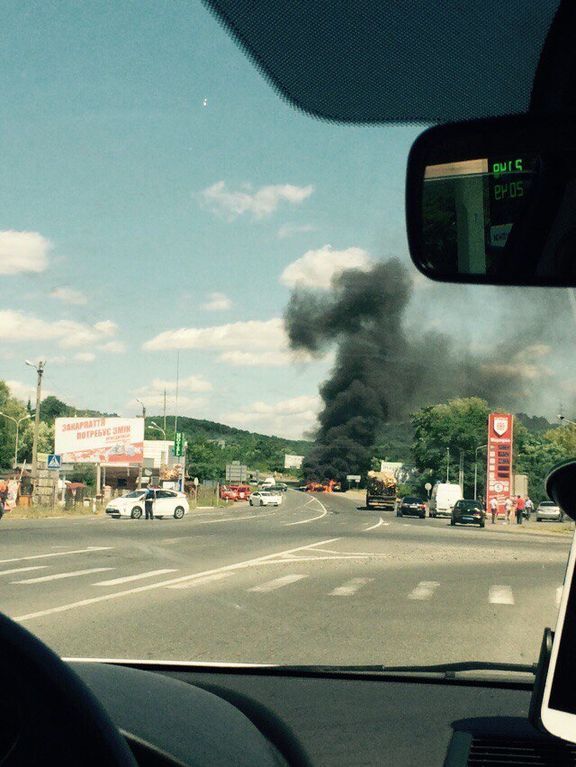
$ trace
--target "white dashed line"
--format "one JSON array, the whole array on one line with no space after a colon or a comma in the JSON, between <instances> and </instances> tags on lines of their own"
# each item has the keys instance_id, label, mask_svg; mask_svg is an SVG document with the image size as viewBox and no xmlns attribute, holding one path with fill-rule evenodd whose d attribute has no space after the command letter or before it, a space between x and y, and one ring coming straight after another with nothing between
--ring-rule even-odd
<instances>
[{"instance_id":1,"label":"white dashed line","mask_svg":"<svg viewBox=\"0 0 576 767\"><path fill-rule=\"evenodd\" d=\"M408 595L408 598L412 600L419 600L421 601L430 599L440 584L438 582L430 581L424 581L419 583L417 587Z\"/></svg>"},{"instance_id":2,"label":"white dashed line","mask_svg":"<svg viewBox=\"0 0 576 767\"><path fill-rule=\"evenodd\" d=\"M49 566L44 565L42 566L32 566L20 568L13 568L5 570L0 570L0 575L7 575L14 574L22 572L36 571L41 569L45 569Z\"/></svg>"},{"instance_id":3,"label":"white dashed line","mask_svg":"<svg viewBox=\"0 0 576 767\"><path fill-rule=\"evenodd\" d=\"M513 605L515 602L511 587L504 585L495 585L490 587L488 601L493 604L504 604Z\"/></svg>"},{"instance_id":4,"label":"white dashed line","mask_svg":"<svg viewBox=\"0 0 576 767\"><path fill-rule=\"evenodd\" d=\"M329 594L331 596L351 596L357 592L361 588L375 579L371 578L353 578L342 585L332 590Z\"/></svg>"},{"instance_id":5,"label":"white dashed line","mask_svg":"<svg viewBox=\"0 0 576 767\"><path fill-rule=\"evenodd\" d=\"M187 582L219 572L226 572L244 569L278 557L306 550L313 550L315 546L320 546L336 542L339 538L323 540L286 550L238 562L209 570L207 570L157 583L150 584L73 602L42 610L13 617L13 620L21 622L89 606L106 601L118 599L135 594L181 583Z\"/></svg>"},{"instance_id":6,"label":"white dashed line","mask_svg":"<svg viewBox=\"0 0 576 767\"><path fill-rule=\"evenodd\" d=\"M84 549L57 552L13 558L0 560L0 564L41 559L46 558L65 556L77 554L111 550L115 547L89 547Z\"/></svg>"},{"instance_id":7,"label":"white dashed line","mask_svg":"<svg viewBox=\"0 0 576 767\"><path fill-rule=\"evenodd\" d=\"M268 592L278 589L291 584L308 577L307 575L297 574L289 575L278 578L260 585L249 588L248 591L261 593Z\"/></svg>"},{"instance_id":8,"label":"white dashed line","mask_svg":"<svg viewBox=\"0 0 576 767\"><path fill-rule=\"evenodd\" d=\"M34 584L47 582L81 576L92 574L99 572L108 571L114 568L106 567L101 568L94 568L83 570L60 573L17 581L13 581L12 583L19 584Z\"/></svg>"},{"instance_id":9,"label":"white dashed line","mask_svg":"<svg viewBox=\"0 0 576 767\"><path fill-rule=\"evenodd\" d=\"M232 573L217 573L203 577L199 578L195 580L177 584L175 585L167 586L167 588L172 589L188 589L192 588L208 583L220 580L229 577Z\"/></svg>"},{"instance_id":10,"label":"white dashed line","mask_svg":"<svg viewBox=\"0 0 576 767\"><path fill-rule=\"evenodd\" d=\"M112 586L148 578L175 572L178 570L174 569L160 569L158 570L150 571L129 576L98 582L91 585L100 586Z\"/></svg>"},{"instance_id":11,"label":"white dashed line","mask_svg":"<svg viewBox=\"0 0 576 767\"><path fill-rule=\"evenodd\" d=\"M383 519L381 517L378 522L375 524L365 529L363 532L367 532L375 529L385 524Z\"/></svg>"},{"instance_id":12,"label":"white dashed line","mask_svg":"<svg viewBox=\"0 0 576 767\"><path fill-rule=\"evenodd\" d=\"M285 526L291 526L305 524L315 521L324 517L329 513L324 504L315 497L310 500L316 501L322 509L322 513L312 518L295 522L289 523L285 523L284 527Z\"/></svg>"}]
</instances>

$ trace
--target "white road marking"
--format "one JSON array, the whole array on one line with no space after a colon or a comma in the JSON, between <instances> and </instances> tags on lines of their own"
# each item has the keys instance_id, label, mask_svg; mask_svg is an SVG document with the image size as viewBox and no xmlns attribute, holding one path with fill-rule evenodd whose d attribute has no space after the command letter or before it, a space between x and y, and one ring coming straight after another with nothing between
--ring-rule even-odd
<instances>
[{"instance_id":1,"label":"white road marking","mask_svg":"<svg viewBox=\"0 0 576 767\"><path fill-rule=\"evenodd\" d=\"M329 594L331 596L351 596L357 592L361 588L375 579L371 578L353 578L342 585L332 590Z\"/></svg>"},{"instance_id":2,"label":"white road marking","mask_svg":"<svg viewBox=\"0 0 576 767\"><path fill-rule=\"evenodd\" d=\"M375 524L365 529L363 532L367 532L375 529L385 524L383 519L380 517L379 521Z\"/></svg>"},{"instance_id":3,"label":"white road marking","mask_svg":"<svg viewBox=\"0 0 576 767\"><path fill-rule=\"evenodd\" d=\"M291 584L308 577L307 575L297 574L287 575L273 580L257 586L246 589L251 592L257 592L261 593L268 592L278 589Z\"/></svg>"},{"instance_id":4,"label":"white road marking","mask_svg":"<svg viewBox=\"0 0 576 767\"><path fill-rule=\"evenodd\" d=\"M272 515L277 512L269 512L267 513L262 513L239 517L230 517L214 520L202 520L198 521L198 524L213 524L232 521L238 522L250 519L267 517Z\"/></svg>"},{"instance_id":5,"label":"white road marking","mask_svg":"<svg viewBox=\"0 0 576 767\"><path fill-rule=\"evenodd\" d=\"M408 596L408 599L417 600L421 601L430 599L440 584L434 581L422 581L417 586Z\"/></svg>"},{"instance_id":6,"label":"white road marking","mask_svg":"<svg viewBox=\"0 0 576 767\"><path fill-rule=\"evenodd\" d=\"M100 586L112 586L130 582L175 572L178 570L174 569L159 569L157 570L149 571L129 576L121 577L109 580L98 582L91 585Z\"/></svg>"},{"instance_id":7,"label":"white road marking","mask_svg":"<svg viewBox=\"0 0 576 767\"><path fill-rule=\"evenodd\" d=\"M316 546L333 543L341 539L338 538L328 539L259 557L181 577L107 594L82 600L35 612L13 617L13 620L22 622L87 606L110 600L117 599L130 595L190 581L220 572L228 572L242 569L253 566L277 557L294 553L299 551L312 549Z\"/></svg>"},{"instance_id":8,"label":"white road marking","mask_svg":"<svg viewBox=\"0 0 576 767\"><path fill-rule=\"evenodd\" d=\"M208 583L216 581L229 577L232 573L214 573L214 574L199 578L195 580L182 583L170 586L167 586L167 588L172 589L187 589L202 585Z\"/></svg>"},{"instance_id":9,"label":"white road marking","mask_svg":"<svg viewBox=\"0 0 576 767\"><path fill-rule=\"evenodd\" d=\"M91 574L98 572L108 571L115 568L105 567L100 568L94 568L55 574L11 582L17 584L34 584L58 580Z\"/></svg>"},{"instance_id":10,"label":"white road marking","mask_svg":"<svg viewBox=\"0 0 576 767\"><path fill-rule=\"evenodd\" d=\"M13 574L21 572L35 571L41 569L45 569L49 566L44 565L42 566L31 566L20 568L13 568L5 570L0 570L0 575L6 575Z\"/></svg>"},{"instance_id":11,"label":"white road marking","mask_svg":"<svg viewBox=\"0 0 576 767\"><path fill-rule=\"evenodd\" d=\"M492 585L489 590L489 602L493 604L506 604L513 605L515 602L511 587L504 585Z\"/></svg>"},{"instance_id":12,"label":"white road marking","mask_svg":"<svg viewBox=\"0 0 576 767\"><path fill-rule=\"evenodd\" d=\"M324 517L328 514L328 511L324 505L317 498L313 497L311 500L315 501L319 504L322 509L322 513L312 518L295 522L289 523L285 523L285 526L289 526L305 524L315 521Z\"/></svg>"},{"instance_id":13,"label":"white road marking","mask_svg":"<svg viewBox=\"0 0 576 767\"><path fill-rule=\"evenodd\" d=\"M556 607L559 607L562 595L563 590L563 586L559 586L556 590L555 595L555 601Z\"/></svg>"},{"instance_id":14,"label":"white road marking","mask_svg":"<svg viewBox=\"0 0 576 767\"><path fill-rule=\"evenodd\" d=\"M46 558L65 556L76 554L97 552L111 550L115 547L94 547L88 547L84 549L73 550L43 554L20 557L0 560L0 564L41 559Z\"/></svg>"}]
</instances>

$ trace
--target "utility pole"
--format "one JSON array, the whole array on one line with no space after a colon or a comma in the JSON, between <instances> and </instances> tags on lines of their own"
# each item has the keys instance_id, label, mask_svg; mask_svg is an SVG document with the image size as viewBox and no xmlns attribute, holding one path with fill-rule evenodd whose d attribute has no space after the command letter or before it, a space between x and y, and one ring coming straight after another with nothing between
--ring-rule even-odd
<instances>
[{"instance_id":1,"label":"utility pole","mask_svg":"<svg viewBox=\"0 0 576 767\"><path fill-rule=\"evenodd\" d=\"M179 388L179 378L180 356L180 352L178 349L177 355L176 378L175 404L174 435L176 435L177 431L178 423L178 410Z\"/></svg>"},{"instance_id":2,"label":"utility pole","mask_svg":"<svg viewBox=\"0 0 576 767\"><path fill-rule=\"evenodd\" d=\"M146 419L146 408L143 402L137 399L136 401L141 405L142 409L142 415L144 427L143 430L143 439L145 439ZM141 489L142 483L143 463L139 464L138 485L138 489Z\"/></svg>"},{"instance_id":3,"label":"utility pole","mask_svg":"<svg viewBox=\"0 0 576 767\"><path fill-rule=\"evenodd\" d=\"M166 388L164 388L163 397L163 428L164 434L166 431ZM163 439L166 439L165 435Z\"/></svg>"},{"instance_id":4,"label":"utility pole","mask_svg":"<svg viewBox=\"0 0 576 767\"><path fill-rule=\"evenodd\" d=\"M450 459L450 449L448 446L446 449L447 453L447 457L446 476L446 482L449 483L449 479Z\"/></svg>"},{"instance_id":5,"label":"utility pole","mask_svg":"<svg viewBox=\"0 0 576 767\"><path fill-rule=\"evenodd\" d=\"M42 378L45 366L45 361L39 361L37 365L27 360L26 359L25 364L35 369L37 373L36 404L33 443L32 472L33 492L36 493L36 488L38 472L37 462L40 416L41 390Z\"/></svg>"},{"instance_id":6,"label":"utility pole","mask_svg":"<svg viewBox=\"0 0 576 767\"><path fill-rule=\"evenodd\" d=\"M464 492L464 450L460 448L459 454L460 452L459 467L459 484L462 489L462 492Z\"/></svg>"}]
</instances>

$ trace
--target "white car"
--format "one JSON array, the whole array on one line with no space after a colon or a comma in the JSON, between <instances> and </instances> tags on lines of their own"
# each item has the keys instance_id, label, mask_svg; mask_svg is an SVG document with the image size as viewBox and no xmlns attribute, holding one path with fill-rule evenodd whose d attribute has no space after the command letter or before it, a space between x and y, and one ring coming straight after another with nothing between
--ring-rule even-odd
<instances>
[{"instance_id":1,"label":"white car","mask_svg":"<svg viewBox=\"0 0 576 767\"><path fill-rule=\"evenodd\" d=\"M259 490L251 494L249 502L251 506L269 506L267 505L279 506L283 500L282 493L275 491Z\"/></svg>"},{"instance_id":2,"label":"white car","mask_svg":"<svg viewBox=\"0 0 576 767\"><path fill-rule=\"evenodd\" d=\"M564 519L564 515L561 509L555 502L545 500L540 502L540 503L536 510L536 521L539 522L544 520L557 521L562 522Z\"/></svg>"},{"instance_id":3,"label":"white car","mask_svg":"<svg viewBox=\"0 0 576 767\"><path fill-rule=\"evenodd\" d=\"M154 489L153 512L155 518L172 517L176 519L182 519L189 511L188 499L184 493L170 490ZM117 519L123 517L139 519L144 517L145 509L144 500L148 490L135 490L123 496L111 500L106 507L106 514Z\"/></svg>"}]
</instances>

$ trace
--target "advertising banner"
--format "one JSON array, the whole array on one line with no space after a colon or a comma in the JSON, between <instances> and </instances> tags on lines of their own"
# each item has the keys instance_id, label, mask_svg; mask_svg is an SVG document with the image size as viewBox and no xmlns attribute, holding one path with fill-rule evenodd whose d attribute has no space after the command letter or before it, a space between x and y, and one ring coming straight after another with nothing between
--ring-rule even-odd
<instances>
[{"instance_id":1,"label":"advertising banner","mask_svg":"<svg viewBox=\"0 0 576 767\"><path fill-rule=\"evenodd\" d=\"M513 419L512 414L498 413L490 413L488 422L486 498L486 508L489 515L491 500L494 496L498 504L498 514L504 514L504 501L510 497L513 491L512 484Z\"/></svg>"},{"instance_id":2,"label":"advertising banner","mask_svg":"<svg viewBox=\"0 0 576 767\"><path fill-rule=\"evenodd\" d=\"M60 454L64 463L99 463L119 465L142 464L143 460L144 419L139 418L100 417L95 418L78 417L74 418L55 418L55 453Z\"/></svg>"}]
</instances>

